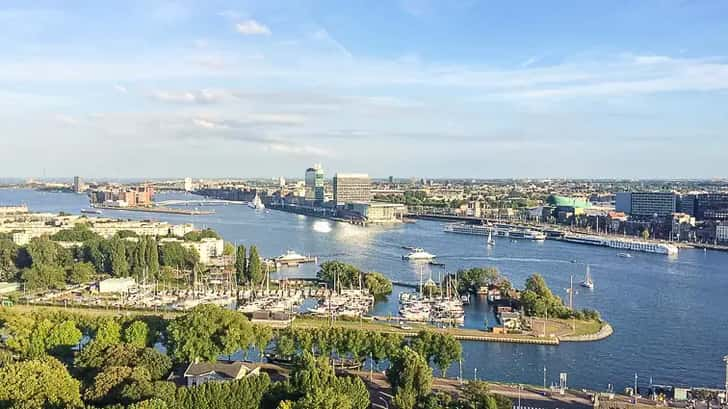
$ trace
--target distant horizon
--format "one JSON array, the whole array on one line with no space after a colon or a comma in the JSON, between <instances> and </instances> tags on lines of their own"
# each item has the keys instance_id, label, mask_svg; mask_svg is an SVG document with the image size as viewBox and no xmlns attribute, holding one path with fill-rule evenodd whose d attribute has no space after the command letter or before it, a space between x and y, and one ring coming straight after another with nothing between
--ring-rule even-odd
<instances>
[{"instance_id":1,"label":"distant horizon","mask_svg":"<svg viewBox=\"0 0 728 409\"><path fill-rule=\"evenodd\" d=\"M395 181L410 181L414 179L418 182L423 179L427 181L460 181L467 182L473 180L478 182L499 181L568 181L587 182L591 181L602 182L728 182L728 177L702 178L650 178L588 177L495 177L491 178L475 177L453 177L401 176L391 175ZM0 177L0 183L14 182L25 183L32 179L35 182L43 182L72 183L74 177L79 176L83 182L94 181L127 181L131 182L152 181L156 182L163 181L178 181L190 177L193 181L204 180L214 181L219 180L264 181L273 181L278 178L282 177L287 180L304 180L304 176L225 176L206 177L186 176L152 177L108 177L75 175L73 176L19 177ZM387 181L389 176L380 177L369 174L371 179L377 181ZM326 174L325 179L330 181L334 174Z\"/></svg>"}]
</instances>

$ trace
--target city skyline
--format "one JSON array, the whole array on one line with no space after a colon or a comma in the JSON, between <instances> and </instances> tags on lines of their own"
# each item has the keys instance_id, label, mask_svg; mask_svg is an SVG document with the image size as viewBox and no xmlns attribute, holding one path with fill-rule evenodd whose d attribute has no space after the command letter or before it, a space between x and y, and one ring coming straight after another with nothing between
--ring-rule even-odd
<instances>
[{"instance_id":1,"label":"city skyline","mask_svg":"<svg viewBox=\"0 0 728 409\"><path fill-rule=\"evenodd\" d=\"M0 129L5 153L0 170L5 177L71 176L129 178L298 176L313 163L323 162L329 176L337 172L362 171L375 177L424 175L428 178L704 178L727 177L721 153L728 149L728 122L721 107L728 101L728 47L722 40L728 32L722 20L728 6L717 2L647 2L639 4L571 4L557 8L541 3L489 4L474 1L438 2L409 0L382 4L321 2L177 2L149 1L110 5L6 2L0 7L4 55L0 59Z\"/></svg>"}]
</instances>

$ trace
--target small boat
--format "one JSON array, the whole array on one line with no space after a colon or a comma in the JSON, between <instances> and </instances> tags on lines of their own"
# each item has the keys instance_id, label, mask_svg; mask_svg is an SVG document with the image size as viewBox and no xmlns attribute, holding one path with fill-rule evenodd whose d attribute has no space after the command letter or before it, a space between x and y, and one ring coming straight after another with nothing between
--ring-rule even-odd
<instances>
[{"instance_id":1,"label":"small boat","mask_svg":"<svg viewBox=\"0 0 728 409\"><path fill-rule=\"evenodd\" d=\"M589 265L587 265L586 270L585 277L584 281L581 282L581 286L589 289L592 290L594 289L594 284L591 276L590 273Z\"/></svg>"},{"instance_id":2,"label":"small boat","mask_svg":"<svg viewBox=\"0 0 728 409\"><path fill-rule=\"evenodd\" d=\"M489 246L493 246L495 245L495 241L492 236L492 230L490 230L488 234L487 245Z\"/></svg>"},{"instance_id":3,"label":"small boat","mask_svg":"<svg viewBox=\"0 0 728 409\"><path fill-rule=\"evenodd\" d=\"M618 253L617 255L618 257L627 258L631 258L632 256L631 254L627 253Z\"/></svg>"},{"instance_id":4,"label":"small boat","mask_svg":"<svg viewBox=\"0 0 728 409\"><path fill-rule=\"evenodd\" d=\"M94 214L98 215L103 213L102 212L100 209L93 209L95 208L87 209L85 208L80 210L80 212L84 214Z\"/></svg>"},{"instance_id":5,"label":"small boat","mask_svg":"<svg viewBox=\"0 0 728 409\"><path fill-rule=\"evenodd\" d=\"M255 198L252 201L248 203L248 206L256 210L263 210L265 209L265 205L264 205L259 197L256 192Z\"/></svg>"},{"instance_id":6,"label":"small boat","mask_svg":"<svg viewBox=\"0 0 728 409\"><path fill-rule=\"evenodd\" d=\"M445 263L433 261L429 261L429 265L441 267L445 267Z\"/></svg>"},{"instance_id":7,"label":"small boat","mask_svg":"<svg viewBox=\"0 0 728 409\"><path fill-rule=\"evenodd\" d=\"M412 260L430 260L436 257L435 255L427 252L424 249L420 248L415 248L412 252L404 256L403 255L403 259Z\"/></svg>"}]
</instances>

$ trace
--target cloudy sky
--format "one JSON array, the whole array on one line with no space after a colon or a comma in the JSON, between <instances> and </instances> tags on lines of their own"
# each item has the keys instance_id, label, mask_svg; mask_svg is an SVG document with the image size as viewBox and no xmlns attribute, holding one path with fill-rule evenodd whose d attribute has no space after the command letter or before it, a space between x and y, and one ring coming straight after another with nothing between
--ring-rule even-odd
<instances>
[{"instance_id":1,"label":"cloudy sky","mask_svg":"<svg viewBox=\"0 0 728 409\"><path fill-rule=\"evenodd\" d=\"M41 176L134 177L299 176L314 162L322 162L327 172L367 172L376 177L728 177L728 2L720 1L430 1L426 0L378 1L181 1L131 0L122 2L5 0L0 3L0 176Z\"/></svg>"}]
</instances>

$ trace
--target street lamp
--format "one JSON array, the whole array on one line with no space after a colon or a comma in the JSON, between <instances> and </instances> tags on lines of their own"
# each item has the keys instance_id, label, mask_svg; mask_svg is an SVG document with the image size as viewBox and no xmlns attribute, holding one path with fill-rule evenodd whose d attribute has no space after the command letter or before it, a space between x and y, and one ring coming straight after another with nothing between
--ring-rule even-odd
<instances>
[{"instance_id":1,"label":"street lamp","mask_svg":"<svg viewBox=\"0 0 728 409\"><path fill-rule=\"evenodd\" d=\"M520 409L521 409L521 392L523 388L523 385L519 384L517 387L518 391L518 404L517 408Z\"/></svg>"},{"instance_id":2,"label":"street lamp","mask_svg":"<svg viewBox=\"0 0 728 409\"><path fill-rule=\"evenodd\" d=\"M726 364L725 387L725 399L724 397L725 402L728 402L728 355L727 355L723 357L723 360Z\"/></svg>"}]
</instances>

